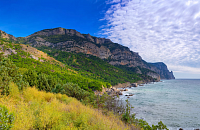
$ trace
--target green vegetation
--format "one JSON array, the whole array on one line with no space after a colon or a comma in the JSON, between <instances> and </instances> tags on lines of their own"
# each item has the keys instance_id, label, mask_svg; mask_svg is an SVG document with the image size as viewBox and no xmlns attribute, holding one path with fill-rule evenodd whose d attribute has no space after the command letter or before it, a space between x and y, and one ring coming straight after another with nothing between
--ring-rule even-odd
<instances>
[{"instance_id":1,"label":"green vegetation","mask_svg":"<svg viewBox=\"0 0 200 130\"><path fill-rule=\"evenodd\" d=\"M8 56L9 59L3 59L2 58L3 62L0 62L2 65L0 66L2 69L0 70L2 76L0 80L7 81L9 82L5 82L2 84L9 84L10 80L16 83L19 83L23 85L22 88L25 84L26 83L22 83L22 78L21 74L24 74L23 80L27 82L32 86L37 86L40 90L51 91L55 88L55 84L65 84L69 82L73 83L78 84L79 87L90 92L93 92L93 90L101 90L103 85L105 87L110 87L110 85L108 82L104 82L97 79L92 79L86 76L82 75L80 74L82 73L77 72L67 65L63 66L59 63L54 61L50 61L43 58L44 62L41 62L38 60L33 59L30 55L30 54L22 50L22 46L18 44L13 44L14 47L17 53L18 54L13 54ZM4 72L6 68L7 67L13 68L12 72L15 73L20 72L19 76L14 77L13 78L11 74L11 79L6 80L3 76L4 75L4 77L9 74L4 74ZM10 61L11 61L16 65L11 65ZM5 41L4 46L6 46L7 45ZM33 76L31 73L33 73L34 72ZM8 90L2 89L6 91Z\"/></svg>"},{"instance_id":2,"label":"green vegetation","mask_svg":"<svg viewBox=\"0 0 200 130\"><path fill-rule=\"evenodd\" d=\"M10 130L12 128L14 120L14 117L12 113L10 113L12 114L8 113L8 109L4 106L0 105L0 129L3 130Z\"/></svg>"},{"instance_id":3,"label":"green vegetation","mask_svg":"<svg viewBox=\"0 0 200 130\"><path fill-rule=\"evenodd\" d=\"M131 115L130 110L131 108L129 102L125 107L117 98L109 96L106 94L99 96L94 95L93 90L102 90L102 86L109 87L121 78L123 79L117 82L124 82L130 77L132 72L124 72L123 70L113 66L95 57L86 58L83 54L76 55L72 53L66 58L70 59L74 63L67 65L62 65L58 62L54 61L49 61L48 59L42 58L43 62L33 59L30 54L22 50L22 46L18 44L11 44L6 41L1 45L12 47L16 50L17 54L12 54L5 58L1 53L0 58L0 92L1 90L0 101L0 112L7 116L2 116L0 124L6 124L2 127L9 129L11 128L15 130L28 129L37 129L41 130L46 129L59 129L63 130L70 129L100 129L104 130L111 129L136 129L136 127L146 130L167 129L165 125L160 121L158 125L150 127L145 121L135 119L134 115ZM109 82L102 77L108 73L110 77L115 76L114 82ZM92 71L93 68L105 70L102 74L97 71ZM84 63L91 66L81 68ZM138 78L137 75L133 75L133 78ZM102 66L99 67L98 64L107 66L106 67ZM129 75L124 78L119 75L120 74L123 76ZM119 71L119 74L113 74ZM75 67L72 65L80 65ZM132 79L130 80L134 81L137 79ZM8 111L12 113L8 115ZM73 59L68 58L73 56ZM92 62L96 64L89 64ZM15 116L15 121L13 115L13 113ZM64 57L60 58L64 60ZM83 69L89 69L86 71Z\"/></svg>"},{"instance_id":4,"label":"green vegetation","mask_svg":"<svg viewBox=\"0 0 200 130\"><path fill-rule=\"evenodd\" d=\"M59 61L66 64L76 71L80 73L81 75L86 76L92 79L96 79L101 81L110 83L113 85L115 85L119 83L132 82L136 82L140 80L139 75L132 71L124 70L126 69L123 70L117 67L113 66L99 58L95 56L83 54L84 53L75 53L65 52L54 49L47 47L41 47L37 49L44 51L42 52L45 52Z\"/></svg>"},{"instance_id":5,"label":"green vegetation","mask_svg":"<svg viewBox=\"0 0 200 130\"><path fill-rule=\"evenodd\" d=\"M90 98L91 95L93 95L88 92L82 89L76 84L70 83L66 83L68 84L64 84L62 88L64 89L63 95L64 94L65 94L71 97L75 97L77 99L81 101L84 100L86 100L86 98Z\"/></svg>"},{"instance_id":6,"label":"green vegetation","mask_svg":"<svg viewBox=\"0 0 200 130\"><path fill-rule=\"evenodd\" d=\"M14 65L10 59L4 58L0 58L0 84L1 94L9 95L9 86L10 82L14 82L15 83L19 86L20 90L21 90L26 87L28 86L28 84L22 80L22 76L19 72L18 68ZM2 57L2 54L0 54L1 55L0 57Z\"/></svg>"},{"instance_id":7,"label":"green vegetation","mask_svg":"<svg viewBox=\"0 0 200 130\"><path fill-rule=\"evenodd\" d=\"M106 88L108 83L100 81L95 79L91 79L85 76L83 76L75 71L71 70L68 66L60 66L59 63L50 63L50 61L41 62L37 60L30 58L30 54L20 50L17 50L18 54L16 55L10 55L9 58L14 62L17 67L22 68L25 74L24 80L28 82L31 86L35 85L40 87L40 90L47 89L50 91L54 88L49 88L49 83L52 81L57 83L64 84L68 82L76 83L82 88L91 92L93 90L100 90L102 89L102 85ZM31 79L31 74L33 72L27 72L30 70L35 71L35 74L32 75L32 77L35 77L34 79L36 80L36 77L37 77L37 81L41 81L40 83L36 83L36 81L33 81L29 79ZM90 82L98 84L95 86L89 86ZM54 86L52 82L50 85L50 87L55 87L55 84ZM43 88L40 86L46 86ZM50 77L48 76L46 75L50 75ZM100 83L101 85L101 86L99 85Z\"/></svg>"},{"instance_id":8,"label":"green vegetation","mask_svg":"<svg viewBox=\"0 0 200 130\"><path fill-rule=\"evenodd\" d=\"M142 74L138 74L139 77L145 81L153 82L152 81L154 82L158 80L153 78L152 77L147 75L147 73L151 72L149 73L155 73L156 75L156 72L150 70L145 68L141 68L140 66L136 67L128 67L124 65L117 65L115 66L121 69L126 72L131 73L136 73L138 69L140 70Z\"/></svg>"},{"instance_id":9,"label":"green vegetation","mask_svg":"<svg viewBox=\"0 0 200 130\"><path fill-rule=\"evenodd\" d=\"M11 122L13 118L8 118L5 117L7 125L13 124L12 127L13 130L71 130L76 130L80 129L97 130L99 129L104 130L114 130L118 129L123 130L127 130L131 128L124 123L116 116L111 113L109 113L106 115L99 111L88 106L84 105L74 98L69 97L65 95L59 94L48 93L43 91L39 91L35 88L29 87L23 90L24 91L19 91L18 87L12 83L10 85L10 94L7 96L0 96L0 104L6 107L8 111L14 113L15 121ZM7 119L9 120L7 124ZM2 130L7 130L6 128Z\"/></svg>"}]
</instances>

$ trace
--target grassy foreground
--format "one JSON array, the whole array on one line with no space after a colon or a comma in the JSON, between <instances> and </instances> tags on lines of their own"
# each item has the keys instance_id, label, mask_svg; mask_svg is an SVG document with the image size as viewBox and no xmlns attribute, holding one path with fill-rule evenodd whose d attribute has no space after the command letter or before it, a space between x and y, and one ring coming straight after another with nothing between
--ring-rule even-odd
<instances>
[{"instance_id":1,"label":"grassy foreground","mask_svg":"<svg viewBox=\"0 0 200 130\"><path fill-rule=\"evenodd\" d=\"M129 129L121 120L112 114L107 115L103 115L100 111L93 109L88 106L83 106L79 101L74 98L69 97L65 95L60 94L56 94L39 91L35 88L28 87L22 91L22 92L18 90L18 86L11 82L10 87L10 95L6 96L1 95L0 100L0 104L7 107L9 112L13 113L15 118L14 123L12 129L15 130L30 130L37 129L41 130L45 129L62 130L69 130L67 129L74 130L78 129L95 130L118 130Z\"/></svg>"}]
</instances>

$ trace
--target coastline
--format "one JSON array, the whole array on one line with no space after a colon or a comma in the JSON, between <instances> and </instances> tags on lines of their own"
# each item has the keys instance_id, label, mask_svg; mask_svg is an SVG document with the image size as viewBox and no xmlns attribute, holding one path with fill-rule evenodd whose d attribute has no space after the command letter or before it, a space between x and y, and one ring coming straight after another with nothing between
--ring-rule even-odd
<instances>
[{"instance_id":1,"label":"coastline","mask_svg":"<svg viewBox=\"0 0 200 130\"><path fill-rule=\"evenodd\" d=\"M153 84L156 82L149 82L139 81L135 83L125 82L127 83L118 83L118 85L115 85L110 88L103 88L102 93L107 92L107 94L112 96L123 95L124 90L125 91L129 91L129 88L133 88L131 87L135 88L140 86L144 86L146 84ZM126 93L125 97L126 95L129 99L129 96L133 96L135 94L131 94L127 95ZM161 81L155 81L158 82L163 82Z\"/></svg>"},{"instance_id":2,"label":"coastline","mask_svg":"<svg viewBox=\"0 0 200 130\"><path fill-rule=\"evenodd\" d=\"M95 95L100 95L100 96L104 94L105 93L106 93L111 96L116 96L123 95L123 91L128 91L128 88L136 87L140 86L144 86L146 84L154 84L156 82L163 82L159 80L159 81L150 82L144 81L139 81L135 83L125 82L127 83L119 83L116 85L112 86L109 88L104 88L102 85L102 91L94 91ZM127 96L132 96L135 94L131 94L129 95L124 95Z\"/></svg>"},{"instance_id":3,"label":"coastline","mask_svg":"<svg viewBox=\"0 0 200 130\"><path fill-rule=\"evenodd\" d=\"M160 81L164 83L149 83L144 85L144 87L139 87L135 89L133 88L127 88L129 92L122 92L123 94L124 95L119 97L123 100L125 100L129 98L125 95L129 93L132 93L136 95L134 97L130 97L131 99L129 100L131 104L135 107L134 109L134 113L138 114L137 118L146 120L150 124L156 124L156 120L160 120L171 130L179 130L180 128L183 130L198 130L200 129L198 120L200 119L198 115L200 115L197 110L196 112L195 106L199 106L194 104L192 105L187 105L194 102L197 102L198 95L199 93L193 89L189 89L193 87L197 89L198 87L197 83L199 83L199 81L195 80L196 84L190 84L195 82L191 80L189 82L186 80L178 81L180 80L162 80ZM187 110L193 110L189 115L187 112ZM189 118L184 118L186 116ZM184 108L182 107L180 106L184 106ZM191 122L187 121L190 120ZM191 98L186 98L189 97ZM184 109L179 109L182 108ZM193 119L196 118L195 120Z\"/></svg>"}]
</instances>

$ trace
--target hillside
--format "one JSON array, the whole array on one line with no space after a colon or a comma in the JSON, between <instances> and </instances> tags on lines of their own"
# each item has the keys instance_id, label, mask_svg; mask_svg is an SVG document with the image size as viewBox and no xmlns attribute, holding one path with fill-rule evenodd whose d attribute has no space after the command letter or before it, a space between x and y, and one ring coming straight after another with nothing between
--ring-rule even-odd
<instances>
[{"instance_id":1,"label":"hillside","mask_svg":"<svg viewBox=\"0 0 200 130\"><path fill-rule=\"evenodd\" d=\"M40 51L28 45L20 44L13 44L12 41L2 39L2 47L8 45L8 43L11 47L15 45L15 48L11 48L7 47L7 49L3 49L5 55L9 55L9 57L11 57L18 67L28 68L29 69L33 66L32 64L28 65L26 65L26 64L31 62L34 58L37 62L40 61L39 66L37 70L34 65L34 69L38 74L42 72L38 71L41 70L44 74L51 73L55 73L53 69L48 72L45 72L45 68L44 70L41 69L43 65L40 65L40 64L44 64L46 66L50 63L55 63L60 65L60 67L64 67L66 63L66 66L68 71L74 72L73 74L80 78L83 77L82 79L88 79L90 82L92 78L95 81L102 82L106 82L104 83L100 83L98 86L101 84L105 87L107 87L111 85L115 85L119 83L130 82L132 83L137 81L142 80L145 82L149 82L156 81L155 79L145 74L136 74L136 71L123 70L117 67L113 66L109 64L105 61L95 56L89 55L85 55L82 53L76 54L78 53L72 53L60 51L59 50L48 47L45 48L44 46L37 48L43 50L41 51ZM66 79L62 79L65 84L68 81L75 83L76 83L77 79L67 78L73 76L69 75ZM81 87L85 86L85 89L87 89L88 85L82 85L82 83L84 84L88 84L87 80L81 81L83 80L78 80L81 82L78 82L79 86ZM27 63L23 64L25 59ZM45 64L44 61L47 62L48 60L48 64ZM49 56L45 53L47 53L53 57ZM62 73L58 75L61 77L60 75L64 75ZM30 56L25 56L25 55L29 55ZM53 59L56 58L57 60ZM60 62L56 61L59 60ZM90 84L89 85L92 85L92 83ZM154 71L153 74L155 74Z\"/></svg>"},{"instance_id":2,"label":"hillside","mask_svg":"<svg viewBox=\"0 0 200 130\"><path fill-rule=\"evenodd\" d=\"M119 83L130 82L136 82L140 80L142 80L145 82L155 81L156 80L151 77L146 75L145 73L137 74L135 68L132 69L134 70L128 70L129 67L127 67L123 66L127 69L123 69L116 66L111 65L105 61L95 56L90 55L81 53L76 53L60 51L56 49L52 49L48 47L39 47L37 48L45 52L56 59L74 68L75 70L84 75L93 78L90 76L95 76L95 78L103 81L111 83L113 85L115 85ZM87 74L90 73L90 75ZM156 72L151 72L154 73Z\"/></svg>"},{"instance_id":3,"label":"hillside","mask_svg":"<svg viewBox=\"0 0 200 130\"><path fill-rule=\"evenodd\" d=\"M149 72L156 75L155 72L140 67L134 68L123 66L116 67L109 64L105 61L95 56L88 55L81 53L75 53L63 52L56 49L51 49L47 47L40 47L44 52L38 50L28 45L21 44L14 40L9 38L0 38L0 107L1 123L0 128L10 129L10 128L18 130L23 129L100 129L104 130L111 129L148 129L167 128L161 121L155 126L150 127L146 121L135 119L135 115L130 113L131 107L127 100L126 106L120 103L118 99L106 94L100 96L93 93L97 90L101 91L103 87L109 87L115 83L122 83L128 81L135 82L142 79L145 81L152 81L157 80L144 74L149 73ZM56 57L57 56L57 60L45 53L48 52ZM132 73L134 72L140 70L142 74ZM115 78L105 78L104 75Z\"/></svg>"},{"instance_id":4,"label":"hillside","mask_svg":"<svg viewBox=\"0 0 200 130\"><path fill-rule=\"evenodd\" d=\"M0 49L0 53L3 52L3 55L9 58L18 67L19 67L20 71L22 74L26 73L30 70L35 71L37 76L43 74L50 78L54 78L55 82L58 83L64 84L68 82L76 83L77 84L82 88L89 91L96 90L101 90L103 85L105 87L111 87L110 83L102 81L99 80L94 77L90 78L79 73L73 68L62 63L47 55L47 54L27 45L19 44L15 44L8 40L4 39L0 39L0 44L1 42Z\"/></svg>"},{"instance_id":5,"label":"hillside","mask_svg":"<svg viewBox=\"0 0 200 130\"><path fill-rule=\"evenodd\" d=\"M35 48L28 45L21 44L17 44L3 38L1 38L0 41L1 45L0 46L0 52L4 53L3 55L10 59L14 62L16 66L20 68L21 73L28 73L29 69L35 71L37 76L44 74L51 79L51 76L56 81L54 82L64 84L70 82L78 84L81 88L88 91L101 90L102 86L106 88L119 83L131 82L132 83L142 80L145 82L155 81L156 79L153 78L144 74L136 74L136 72L119 68L111 65L99 58L95 56L89 55L85 55L82 53L78 53L80 54L75 53L63 52L56 49L52 49L48 47L43 47L39 48L44 51L40 51ZM54 56L57 60L53 59Z\"/></svg>"},{"instance_id":6,"label":"hillside","mask_svg":"<svg viewBox=\"0 0 200 130\"><path fill-rule=\"evenodd\" d=\"M168 71L163 70L153 65L146 62L140 57L138 53L132 51L131 52L129 48L116 43L114 43L110 40L109 39L101 38L94 37L89 34L82 34L73 29L56 28L52 29L46 29L35 33L26 37L22 38L23 37L17 38L17 41L24 44L28 44L34 47L41 47L45 46L48 47L62 51L68 52L72 52L88 54L99 57L101 59L102 59L106 60L109 64L117 66L121 66L122 65L127 67L136 68L136 66L139 74L142 71L138 68L144 68L150 70L149 73L145 73L148 75L154 78L160 79L171 79L173 74ZM159 74L156 75L155 73L150 73L153 71Z\"/></svg>"}]
</instances>

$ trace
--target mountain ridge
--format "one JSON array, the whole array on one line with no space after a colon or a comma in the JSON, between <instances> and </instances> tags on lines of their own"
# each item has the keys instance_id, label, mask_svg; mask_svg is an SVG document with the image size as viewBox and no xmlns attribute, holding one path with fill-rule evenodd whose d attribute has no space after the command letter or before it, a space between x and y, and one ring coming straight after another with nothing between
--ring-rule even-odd
<instances>
[{"instance_id":1,"label":"mountain ridge","mask_svg":"<svg viewBox=\"0 0 200 130\"><path fill-rule=\"evenodd\" d=\"M158 67L154 64L150 64L143 60L139 54L130 50L129 48L119 44L115 43L113 43L110 39L94 37L89 34L82 34L79 32L73 29L66 29L59 27L57 28L51 29L47 29L36 32L24 38L20 37L14 40L24 44L28 44L34 47L40 47L45 46L60 50L62 51L88 54L99 57L100 58L107 61L110 64L116 66L123 65L129 67L137 68L139 67L148 69L153 71L157 73L157 74L150 72L146 74L154 78L160 79L174 79L173 72L170 72ZM138 72L142 71L139 68Z\"/></svg>"}]
</instances>

